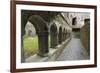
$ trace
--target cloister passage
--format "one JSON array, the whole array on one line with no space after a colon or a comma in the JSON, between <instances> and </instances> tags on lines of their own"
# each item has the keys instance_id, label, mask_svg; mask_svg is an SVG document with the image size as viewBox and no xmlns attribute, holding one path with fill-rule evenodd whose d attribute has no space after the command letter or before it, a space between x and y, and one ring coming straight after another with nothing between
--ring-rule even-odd
<instances>
[{"instance_id":1,"label":"cloister passage","mask_svg":"<svg viewBox=\"0 0 100 73\"><path fill-rule=\"evenodd\" d=\"M73 33L70 40L66 45L65 43L65 46L60 54L54 61L70 61L73 60L71 61L80 60L88 60L89 58L88 52L86 50L83 46L81 41L80 40L79 36L78 38L77 35L74 33ZM49 61L53 61L54 60L48 60L48 58L47 57L43 58L43 60L42 57L38 56L34 56L34 55L30 57L25 61L28 62L34 62L41 61L40 59L42 59L42 61L47 62ZM33 58L36 57L35 59ZM51 50L50 48L49 50ZM56 49L55 48L55 50L56 50ZM57 53L56 52L56 54L57 54ZM52 57L53 57L53 56L52 55Z\"/></svg>"},{"instance_id":2,"label":"cloister passage","mask_svg":"<svg viewBox=\"0 0 100 73\"><path fill-rule=\"evenodd\" d=\"M89 30L86 29L89 29L88 25L90 25L89 22L90 20L88 19L82 20L86 26L83 27L85 28L74 28L71 26L71 22L69 21L70 17L65 18L62 13L58 12L41 11L34 11L28 10L30 11L24 10L22 10L21 15L21 46L21 62L37 62L42 61L40 62L49 61L56 61L73 60L80 60L85 59L83 60L90 58L88 57L89 51L87 54L87 50L89 50ZM23 47L23 38L25 34L25 27L28 22L32 24L33 25L36 32L36 34L38 42L38 46L37 50L39 50L34 54L30 52L31 55L27 57L25 57L25 47ZM72 22L73 25L76 25L76 18L74 18ZM31 34L33 29L30 29L32 30L27 33ZM85 47L82 46L84 45ZM32 50L33 52L33 47ZM27 49L29 49L28 47ZM80 37L77 37L78 36Z\"/></svg>"},{"instance_id":3,"label":"cloister passage","mask_svg":"<svg viewBox=\"0 0 100 73\"><path fill-rule=\"evenodd\" d=\"M64 61L67 60L65 61L70 60L80 60L89 59L89 57L86 50L83 46L79 38L72 37L72 39L70 41L65 47L62 53L57 59L57 61ZM74 35L73 34L73 36L74 36Z\"/></svg>"}]
</instances>

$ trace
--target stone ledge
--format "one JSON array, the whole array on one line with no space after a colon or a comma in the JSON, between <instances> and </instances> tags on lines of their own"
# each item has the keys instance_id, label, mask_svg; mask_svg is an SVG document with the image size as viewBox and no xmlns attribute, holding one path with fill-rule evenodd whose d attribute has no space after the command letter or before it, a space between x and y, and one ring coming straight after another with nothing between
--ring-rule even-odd
<instances>
[{"instance_id":1,"label":"stone ledge","mask_svg":"<svg viewBox=\"0 0 100 73\"><path fill-rule=\"evenodd\" d=\"M55 61L59 55L60 55L63 50L65 46L70 40L71 38L68 39L64 41L66 42L62 42L62 44L57 46L56 48L49 48L49 51L48 56L44 57L42 57L36 54L26 59L25 62L29 63L34 62L44 62L51 61Z\"/></svg>"}]
</instances>

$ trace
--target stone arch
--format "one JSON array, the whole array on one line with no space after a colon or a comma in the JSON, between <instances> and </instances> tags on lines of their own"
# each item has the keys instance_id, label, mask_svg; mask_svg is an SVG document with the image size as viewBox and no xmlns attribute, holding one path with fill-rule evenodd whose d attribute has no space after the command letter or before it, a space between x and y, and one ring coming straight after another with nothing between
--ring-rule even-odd
<instances>
[{"instance_id":1,"label":"stone arch","mask_svg":"<svg viewBox=\"0 0 100 73\"><path fill-rule=\"evenodd\" d=\"M42 32L48 32L48 27L46 22L41 16L37 15L34 15L30 16L28 20L33 24L36 29L37 33Z\"/></svg>"},{"instance_id":2,"label":"stone arch","mask_svg":"<svg viewBox=\"0 0 100 73\"><path fill-rule=\"evenodd\" d=\"M55 48L57 46L58 42L58 35L57 28L56 24L52 24L50 28L50 46L51 48Z\"/></svg>"},{"instance_id":3,"label":"stone arch","mask_svg":"<svg viewBox=\"0 0 100 73\"><path fill-rule=\"evenodd\" d=\"M39 44L38 48L39 52L38 50L38 55L45 56L47 56L48 51L49 53L48 46L48 29L47 24L41 16L37 15L33 15L32 13L28 13L23 11L21 11L21 62L25 62L24 50L23 45L23 37L25 33L25 29L24 31L27 22L29 21L30 22L33 24L36 30L36 32L38 36L38 44Z\"/></svg>"},{"instance_id":4,"label":"stone arch","mask_svg":"<svg viewBox=\"0 0 100 73\"><path fill-rule=\"evenodd\" d=\"M60 25L59 30L59 36L58 34L59 44L63 43L62 42L62 27Z\"/></svg>"},{"instance_id":5,"label":"stone arch","mask_svg":"<svg viewBox=\"0 0 100 73\"><path fill-rule=\"evenodd\" d=\"M37 15L33 15L29 17L28 20L29 21L33 24L36 30L36 32L38 36L38 55L43 56L47 56L48 52L49 52L48 47L48 29L47 24L41 16Z\"/></svg>"}]
</instances>

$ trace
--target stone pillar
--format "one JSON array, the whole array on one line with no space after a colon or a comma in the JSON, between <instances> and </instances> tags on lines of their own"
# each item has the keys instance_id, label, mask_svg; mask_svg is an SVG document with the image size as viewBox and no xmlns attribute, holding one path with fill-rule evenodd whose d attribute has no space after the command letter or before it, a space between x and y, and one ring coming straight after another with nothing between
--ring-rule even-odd
<instances>
[{"instance_id":1,"label":"stone pillar","mask_svg":"<svg viewBox=\"0 0 100 73\"><path fill-rule=\"evenodd\" d=\"M64 42L66 39L66 33L64 31Z\"/></svg>"},{"instance_id":2,"label":"stone pillar","mask_svg":"<svg viewBox=\"0 0 100 73\"><path fill-rule=\"evenodd\" d=\"M69 33L67 33L67 38L69 38Z\"/></svg>"},{"instance_id":3,"label":"stone pillar","mask_svg":"<svg viewBox=\"0 0 100 73\"><path fill-rule=\"evenodd\" d=\"M24 52L23 41L23 37L24 35L23 34L25 33L21 32L21 62L24 63L25 61Z\"/></svg>"},{"instance_id":4,"label":"stone pillar","mask_svg":"<svg viewBox=\"0 0 100 73\"><path fill-rule=\"evenodd\" d=\"M59 34L59 44L63 43L62 42L62 37L61 36L63 35Z\"/></svg>"},{"instance_id":5,"label":"stone pillar","mask_svg":"<svg viewBox=\"0 0 100 73\"><path fill-rule=\"evenodd\" d=\"M64 37L63 35L64 38L64 42L66 39L66 32L64 32Z\"/></svg>"},{"instance_id":6,"label":"stone pillar","mask_svg":"<svg viewBox=\"0 0 100 73\"><path fill-rule=\"evenodd\" d=\"M25 26L27 22L28 16L25 14L24 13L22 10L21 15L21 62L24 63L25 61L24 48L23 43L23 39L24 41L23 37L25 33Z\"/></svg>"},{"instance_id":7,"label":"stone pillar","mask_svg":"<svg viewBox=\"0 0 100 73\"><path fill-rule=\"evenodd\" d=\"M68 33L66 33L66 40L68 36Z\"/></svg>"},{"instance_id":8,"label":"stone pillar","mask_svg":"<svg viewBox=\"0 0 100 73\"><path fill-rule=\"evenodd\" d=\"M43 57L48 55L49 50L48 49L48 32L46 31L42 31L44 32L38 32L38 44L39 48L38 55L43 56Z\"/></svg>"},{"instance_id":9,"label":"stone pillar","mask_svg":"<svg viewBox=\"0 0 100 73\"><path fill-rule=\"evenodd\" d=\"M67 38L67 33L65 31L65 41Z\"/></svg>"},{"instance_id":10,"label":"stone pillar","mask_svg":"<svg viewBox=\"0 0 100 73\"><path fill-rule=\"evenodd\" d=\"M63 40L62 39L62 34L63 36L62 31L60 31L59 34L59 41L58 39L59 43L60 44L61 44Z\"/></svg>"},{"instance_id":11,"label":"stone pillar","mask_svg":"<svg viewBox=\"0 0 100 73\"><path fill-rule=\"evenodd\" d=\"M51 48L55 48L58 44L58 40L57 42L58 38L57 40L58 33L56 32L57 33L51 32L50 34L50 38L51 42L50 40L50 46Z\"/></svg>"}]
</instances>

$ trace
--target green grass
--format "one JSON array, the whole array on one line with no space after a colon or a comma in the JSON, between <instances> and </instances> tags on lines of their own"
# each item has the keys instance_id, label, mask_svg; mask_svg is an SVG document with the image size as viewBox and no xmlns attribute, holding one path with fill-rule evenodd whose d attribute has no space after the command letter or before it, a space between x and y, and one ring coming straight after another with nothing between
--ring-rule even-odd
<instances>
[{"instance_id":1,"label":"green grass","mask_svg":"<svg viewBox=\"0 0 100 73\"><path fill-rule=\"evenodd\" d=\"M26 58L37 53L38 51L38 37L36 36L32 37L24 36L24 42L23 40L24 44L24 54ZM49 48L50 46L50 35L48 41L49 39Z\"/></svg>"},{"instance_id":2,"label":"green grass","mask_svg":"<svg viewBox=\"0 0 100 73\"><path fill-rule=\"evenodd\" d=\"M24 42L23 40L24 44L24 49L25 57L28 57L36 53L37 53L38 49L38 37L36 36L34 37L24 37Z\"/></svg>"}]
</instances>

